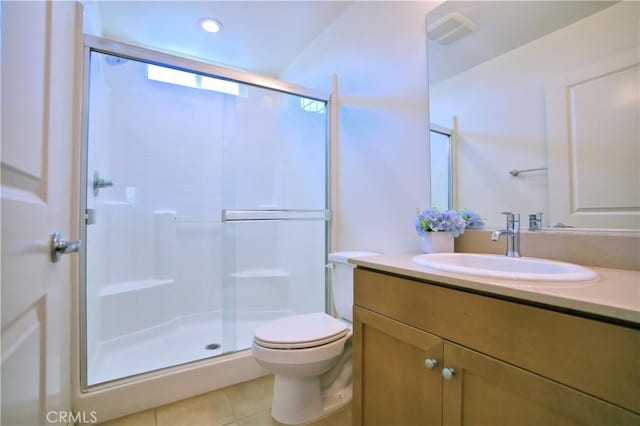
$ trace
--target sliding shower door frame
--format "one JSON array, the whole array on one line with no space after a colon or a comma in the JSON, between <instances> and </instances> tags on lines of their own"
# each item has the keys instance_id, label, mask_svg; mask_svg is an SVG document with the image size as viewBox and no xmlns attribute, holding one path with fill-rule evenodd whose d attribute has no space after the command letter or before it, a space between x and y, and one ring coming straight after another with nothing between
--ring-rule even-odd
<instances>
[{"instance_id":1,"label":"sliding shower door frame","mask_svg":"<svg viewBox=\"0 0 640 426\"><path fill-rule=\"evenodd\" d=\"M188 72L193 72L221 79L225 79L281 92L305 97L310 99L327 102L328 96L312 89L281 81L273 78L244 71L236 70L188 58L152 50L95 36L85 35L85 58L88 58L88 54L93 51L120 57L168 67Z\"/></svg>"},{"instance_id":2,"label":"sliding shower door frame","mask_svg":"<svg viewBox=\"0 0 640 426\"><path fill-rule=\"evenodd\" d=\"M331 220L331 206L337 194L332 195L331 186L337 165L332 165L332 152L336 147L337 141L332 140L337 137L337 113L336 94L329 96L318 91L257 74L223 67L193 59L178 56L90 35L85 35L83 56L82 129L80 153L79 218L78 225L81 241L87 241L87 207L89 136L89 120L90 58L92 52L96 52L203 75L219 79L227 80L298 96L326 103L328 114L326 122L326 176L325 211L319 216L300 220L325 220L325 244L326 250L332 249L330 232ZM137 380L141 377L151 377L166 369L152 371L103 383L88 386L87 367L87 309L86 305L87 257L87 245L83 244L80 251L79 273L76 297L77 307L75 334L76 349L73 355L77 361L73 363L75 372L78 376L79 390L84 393L103 389ZM325 309L328 313L331 308L328 287L328 277L325 273ZM337 89L335 75L333 90ZM327 260L325 252L325 265Z\"/></svg>"}]
</instances>

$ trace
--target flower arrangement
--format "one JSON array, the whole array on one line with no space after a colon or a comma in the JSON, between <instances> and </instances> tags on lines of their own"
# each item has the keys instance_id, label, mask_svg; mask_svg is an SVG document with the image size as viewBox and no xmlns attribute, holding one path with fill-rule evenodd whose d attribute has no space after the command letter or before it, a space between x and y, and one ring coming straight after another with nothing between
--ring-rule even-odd
<instances>
[{"instance_id":1,"label":"flower arrangement","mask_svg":"<svg viewBox=\"0 0 640 426\"><path fill-rule=\"evenodd\" d=\"M482 219L479 214L474 211L468 209L464 209L459 211L459 215L461 216L465 223L465 229L476 230L480 229L484 229L485 225L484 221Z\"/></svg>"},{"instance_id":2,"label":"flower arrangement","mask_svg":"<svg viewBox=\"0 0 640 426\"><path fill-rule=\"evenodd\" d=\"M424 236L428 232L451 232L455 238L465 231L465 221L461 215L454 210L449 210L441 212L436 208L431 208L433 209L419 210L415 220L415 229L420 236Z\"/></svg>"}]
</instances>

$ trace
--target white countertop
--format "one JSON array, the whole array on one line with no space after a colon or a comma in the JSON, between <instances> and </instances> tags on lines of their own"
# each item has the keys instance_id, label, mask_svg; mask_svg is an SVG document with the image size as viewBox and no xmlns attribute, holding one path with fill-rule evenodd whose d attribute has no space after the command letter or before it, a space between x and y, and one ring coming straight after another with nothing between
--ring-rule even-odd
<instances>
[{"instance_id":1,"label":"white countertop","mask_svg":"<svg viewBox=\"0 0 640 426\"><path fill-rule=\"evenodd\" d=\"M588 266L598 274L598 279L585 282L546 282L516 281L484 277L479 277L445 272L421 266L414 265L411 261L416 254L391 254L349 259L349 262L360 266L413 278L441 283L463 289L469 289L495 295L507 296L516 299L544 304L636 323L640 325L640 271L593 267Z\"/></svg>"}]
</instances>

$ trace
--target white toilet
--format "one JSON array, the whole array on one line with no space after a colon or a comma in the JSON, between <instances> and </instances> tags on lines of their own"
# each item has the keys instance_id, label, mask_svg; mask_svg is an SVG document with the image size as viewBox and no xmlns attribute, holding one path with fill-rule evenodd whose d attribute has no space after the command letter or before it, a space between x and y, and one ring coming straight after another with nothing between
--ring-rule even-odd
<instances>
[{"instance_id":1,"label":"white toilet","mask_svg":"<svg viewBox=\"0 0 640 426\"><path fill-rule=\"evenodd\" d=\"M255 329L252 353L260 365L275 376L271 414L274 419L281 423L292 425L307 423L338 409L350 402L352 394L351 335L352 337L353 275L354 266L346 262L348 258L372 256L378 253L356 251L331 253L328 256L331 268L331 285L334 302L339 319L334 318L322 312L285 317L262 324Z\"/></svg>"}]
</instances>

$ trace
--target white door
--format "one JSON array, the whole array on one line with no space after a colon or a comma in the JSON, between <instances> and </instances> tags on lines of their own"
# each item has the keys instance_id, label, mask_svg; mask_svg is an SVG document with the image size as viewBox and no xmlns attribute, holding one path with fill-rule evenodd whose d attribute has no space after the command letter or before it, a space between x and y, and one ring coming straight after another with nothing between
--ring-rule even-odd
<instances>
[{"instance_id":1,"label":"white door","mask_svg":"<svg viewBox=\"0 0 640 426\"><path fill-rule=\"evenodd\" d=\"M640 224L640 59L637 47L563 75L547 87L547 146L549 182L549 219L551 223L558 222L577 227L618 228L638 229Z\"/></svg>"},{"instance_id":2,"label":"white door","mask_svg":"<svg viewBox=\"0 0 640 426\"><path fill-rule=\"evenodd\" d=\"M1 192L2 260L1 281L1 425L36 425L60 422L60 412L70 410L70 336L71 262L76 255L64 255L57 264L50 260L50 235L59 230L65 238L70 238L78 231L72 225L71 206L73 150L79 133L76 129L80 125L77 100L82 73L79 68L82 48L81 29L81 10L74 2L0 2L2 18L1 41Z\"/></svg>"}]
</instances>

